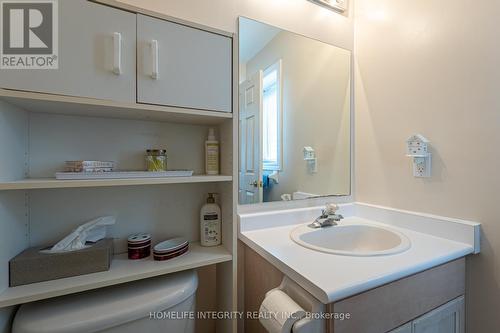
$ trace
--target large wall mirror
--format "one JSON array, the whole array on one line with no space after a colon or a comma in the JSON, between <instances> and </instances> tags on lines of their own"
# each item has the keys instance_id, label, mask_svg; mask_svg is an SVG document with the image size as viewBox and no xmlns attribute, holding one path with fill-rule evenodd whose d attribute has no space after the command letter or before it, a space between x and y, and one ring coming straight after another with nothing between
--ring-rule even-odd
<instances>
[{"instance_id":1,"label":"large wall mirror","mask_svg":"<svg viewBox=\"0 0 500 333\"><path fill-rule=\"evenodd\" d=\"M275 201L304 199L313 197L350 194L351 168L350 164L351 118L351 55L350 51L249 19L240 17L239 22L239 129L240 136L239 159L239 204L249 204Z\"/></svg>"}]
</instances>

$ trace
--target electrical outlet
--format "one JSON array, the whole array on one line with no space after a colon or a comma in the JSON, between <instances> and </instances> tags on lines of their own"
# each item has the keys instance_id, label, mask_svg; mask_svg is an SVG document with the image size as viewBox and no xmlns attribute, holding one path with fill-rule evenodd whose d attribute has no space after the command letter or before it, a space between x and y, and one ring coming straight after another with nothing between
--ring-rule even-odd
<instances>
[{"instance_id":1,"label":"electrical outlet","mask_svg":"<svg viewBox=\"0 0 500 333\"><path fill-rule=\"evenodd\" d=\"M415 157L413 161L413 173L414 177L425 178L430 177L431 175L431 154L429 154L425 157Z\"/></svg>"},{"instance_id":2,"label":"electrical outlet","mask_svg":"<svg viewBox=\"0 0 500 333\"><path fill-rule=\"evenodd\" d=\"M431 155L428 148L429 140L420 134L415 134L406 140L407 148L407 156L412 158L413 162L413 173L414 177L431 177Z\"/></svg>"}]
</instances>

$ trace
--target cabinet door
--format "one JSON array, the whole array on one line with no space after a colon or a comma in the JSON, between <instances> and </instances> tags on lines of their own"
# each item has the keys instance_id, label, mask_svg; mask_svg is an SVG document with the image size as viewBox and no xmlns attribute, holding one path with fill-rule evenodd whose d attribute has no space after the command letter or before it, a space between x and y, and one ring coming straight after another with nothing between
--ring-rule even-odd
<instances>
[{"instance_id":1,"label":"cabinet door","mask_svg":"<svg viewBox=\"0 0 500 333\"><path fill-rule=\"evenodd\" d=\"M227 112L231 112L231 101L232 43L231 38L170 22L142 15L137 16L138 62L138 103L144 103Z\"/></svg>"},{"instance_id":2,"label":"cabinet door","mask_svg":"<svg viewBox=\"0 0 500 333\"><path fill-rule=\"evenodd\" d=\"M404 325L393 330L388 333L412 333L412 323L407 323L409 324Z\"/></svg>"},{"instance_id":3,"label":"cabinet door","mask_svg":"<svg viewBox=\"0 0 500 333\"><path fill-rule=\"evenodd\" d=\"M419 318L413 321L413 333L465 333L464 306L464 297L460 297L442 306Z\"/></svg>"},{"instance_id":4,"label":"cabinet door","mask_svg":"<svg viewBox=\"0 0 500 333\"><path fill-rule=\"evenodd\" d=\"M136 34L136 15L128 12L83 0L66 0L58 1L59 61L58 69L0 69L0 87L5 88L65 95L135 102ZM113 69L115 63L114 58L118 51L121 51L121 74L114 74ZM114 33L121 33L121 45L115 46Z\"/></svg>"}]
</instances>

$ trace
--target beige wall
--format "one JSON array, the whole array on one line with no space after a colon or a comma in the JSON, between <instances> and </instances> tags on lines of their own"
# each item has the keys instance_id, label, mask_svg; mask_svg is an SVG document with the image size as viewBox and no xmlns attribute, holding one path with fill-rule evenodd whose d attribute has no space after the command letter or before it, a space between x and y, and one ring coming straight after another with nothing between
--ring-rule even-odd
<instances>
[{"instance_id":1,"label":"beige wall","mask_svg":"<svg viewBox=\"0 0 500 333\"><path fill-rule=\"evenodd\" d=\"M270 186L268 201L279 201L284 193L292 194L297 191L321 195L338 194L350 194L350 69L351 55L348 51L295 34L283 30L257 54L247 62L246 71L249 76L274 64L280 58L282 62L283 91L283 169L279 175L280 183ZM306 145L314 148L318 158L318 173L309 173L307 163L303 159L303 149Z\"/></svg>"},{"instance_id":2,"label":"beige wall","mask_svg":"<svg viewBox=\"0 0 500 333\"><path fill-rule=\"evenodd\" d=\"M500 65L500 46L498 35L500 28L500 1L491 1L439 0L404 1L398 0L356 0L356 50L357 58L355 120L356 199L360 201L478 221L483 224L482 253L468 260L467 326L470 333L487 333L500 331L500 262L497 257L500 253ZM405 156L405 139L413 133L421 133L432 141L433 165L433 176L429 179L412 178L410 160Z\"/></svg>"},{"instance_id":3,"label":"beige wall","mask_svg":"<svg viewBox=\"0 0 500 333\"><path fill-rule=\"evenodd\" d=\"M237 32L237 17L241 15L254 19L288 30L340 46L349 49L353 49L353 29L352 10L348 11L348 15L341 15L305 0L180 0L118 0L124 3L163 13L168 15L231 32Z\"/></svg>"}]
</instances>

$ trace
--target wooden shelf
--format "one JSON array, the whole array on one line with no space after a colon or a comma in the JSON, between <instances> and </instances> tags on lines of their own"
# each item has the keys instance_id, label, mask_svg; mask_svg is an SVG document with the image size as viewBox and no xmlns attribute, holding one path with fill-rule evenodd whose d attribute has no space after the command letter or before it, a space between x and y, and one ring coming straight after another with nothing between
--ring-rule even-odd
<instances>
[{"instance_id":1,"label":"wooden shelf","mask_svg":"<svg viewBox=\"0 0 500 333\"><path fill-rule=\"evenodd\" d=\"M35 301L80 292L109 286L152 277L219 263L233 260L232 256L223 246L211 247L202 247L197 243L191 243L189 253L180 257L167 261L160 262L149 259L135 261L127 259L127 255L117 255L113 260L109 271L95 273L14 287L8 288L0 295L0 308Z\"/></svg>"},{"instance_id":2,"label":"wooden shelf","mask_svg":"<svg viewBox=\"0 0 500 333\"><path fill-rule=\"evenodd\" d=\"M146 104L117 102L113 101L79 97L74 97L41 93L21 91L4 89L0 89L0 99L30 112L37 112L81 116L103 117L110 118L147 120L180 123L214 125L219 124L233 117L232 113L163 106Z\"/></svg>"},{"instance_id":3,"label":"wooden shelf","mask_svg":"<svg viewBox=\"0 0 500 333\"><path fill-rule=\"evenodd\" d=\"M30 178L16 181L6 182L0 182L0 191L5 190L20 190L43 189L68 188L101 187L124 186L153 185L170 184L193 183L224 182L230 182L234 178L231 176L219 175L215 176L201 175L186 177L150 178L108 179L70 180L58 180L54 178Z\"/></svg>"}]
</instances>

